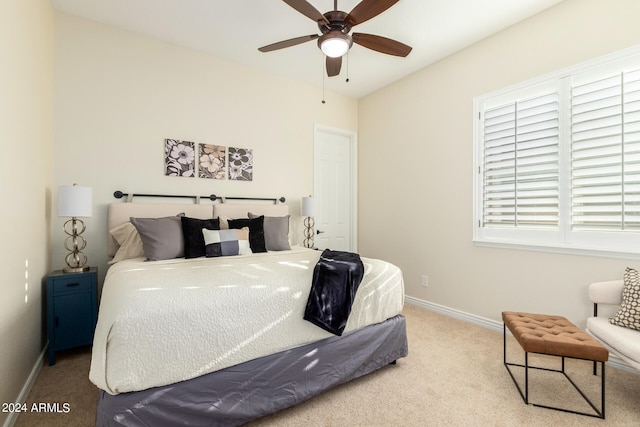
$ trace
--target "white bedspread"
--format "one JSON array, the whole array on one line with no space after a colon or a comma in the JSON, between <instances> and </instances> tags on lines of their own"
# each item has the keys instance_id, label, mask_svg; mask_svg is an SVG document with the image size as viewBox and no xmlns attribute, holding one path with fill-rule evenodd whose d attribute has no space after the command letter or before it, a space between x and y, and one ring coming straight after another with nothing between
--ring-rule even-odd
<instances>
[{"instance_id":1,"label":"white bedspread","mask_svg":"<svg viewBox=\"0 0 640 427\"><path fill-rule=\"evenodd\" d=\"M302 248L295 248L289 251L218 258L179 259L146 263L142 258L120 262L110 267L105 279L94 340L90 378L95 385L111 394L135 391L182 381L280 351L330 337L330 333L304 320L303 315L311 285L312 273L321 252ZM398 268L384 261L362 258L365 274L357 293L345 332L383 321L400 313L403 307L404 293L402 274Z\"/></svg>"}]
</instances>

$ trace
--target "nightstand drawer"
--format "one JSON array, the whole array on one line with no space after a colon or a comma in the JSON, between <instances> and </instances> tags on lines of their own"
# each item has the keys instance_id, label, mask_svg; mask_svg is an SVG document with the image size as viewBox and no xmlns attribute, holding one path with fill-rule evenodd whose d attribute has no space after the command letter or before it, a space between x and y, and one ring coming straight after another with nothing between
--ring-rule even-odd
<instances>
[{"instance_id":1,"label":"nightstand drawer","mask_svg":"<svg viewBox=\"0 0 640 427\"><path fill-rule=\"evenodd\" d=\"M84 275L80 275L77 277L65 277L53 279L53 293L54 295L62 293L73 292L90 291L92 288L92 281L90 276Z\"/></svg>"}]
</instances>

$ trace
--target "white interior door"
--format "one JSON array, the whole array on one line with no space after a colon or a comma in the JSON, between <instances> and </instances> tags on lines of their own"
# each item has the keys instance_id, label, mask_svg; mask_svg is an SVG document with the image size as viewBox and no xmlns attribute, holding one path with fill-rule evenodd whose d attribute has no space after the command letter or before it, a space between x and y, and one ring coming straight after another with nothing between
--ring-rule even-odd
<instances>
[{"instance_id":1,"label":"white interior door","mask_svg":"<svg viewBox=\"0 0 640 427\"><path fill-rule=\"evenodd\" d=\"M314 195L316 208L315 227L315 247L321 249L327 249L357 252L357 246L357 181L357 150L355 133L316 125L314 131Z\"/></svg>"}]
</instances>

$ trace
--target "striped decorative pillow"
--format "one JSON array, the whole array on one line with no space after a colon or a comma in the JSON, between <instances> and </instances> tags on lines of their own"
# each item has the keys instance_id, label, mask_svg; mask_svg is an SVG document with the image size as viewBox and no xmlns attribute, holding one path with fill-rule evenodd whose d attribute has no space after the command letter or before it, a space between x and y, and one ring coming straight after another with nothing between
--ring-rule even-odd
<instances>
[{"instance_id":1,"label":"striped decorative pillow","mask_svg":"<svg viewBox=\"0 0 640 427\"><path fill-rule=\"evenodd\" d=\"M205 245L205 253L206 257L214 257L240 255L250 254L252 253L249 242L249 227L244 227L240 229L218 230L211 230L204 228L202 229Z\"/></svg>"}]
</instances>

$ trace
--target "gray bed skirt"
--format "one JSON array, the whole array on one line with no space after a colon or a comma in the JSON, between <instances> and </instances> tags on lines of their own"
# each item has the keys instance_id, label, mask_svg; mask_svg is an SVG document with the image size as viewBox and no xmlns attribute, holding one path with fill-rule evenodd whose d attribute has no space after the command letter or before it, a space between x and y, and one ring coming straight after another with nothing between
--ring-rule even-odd
<instances>
[{"instance_id":1,"label":"gray bed skirt","mask_svg":"<svg viewBox=\"0 0 640 427\"><path fill-rule=\"evenodd\" d=\"M253 419L290 407L313 397L330 388L374 371L408 354L405 319L401 314L384 322L352 332L250 361L183 382L136 392L112 395L100 390L96 421L96 426L234 426L243 424Z\"/></svg>"}]
</instances>

